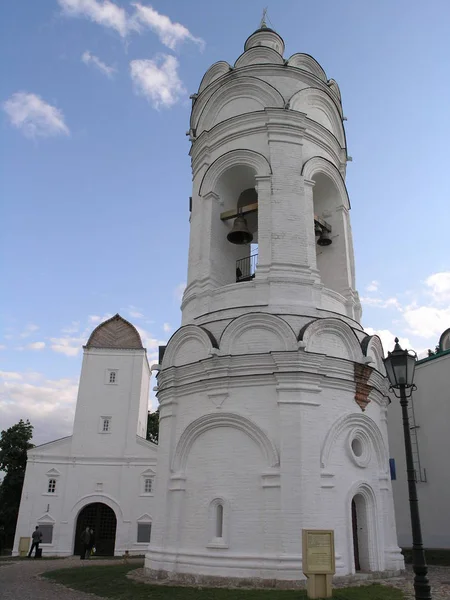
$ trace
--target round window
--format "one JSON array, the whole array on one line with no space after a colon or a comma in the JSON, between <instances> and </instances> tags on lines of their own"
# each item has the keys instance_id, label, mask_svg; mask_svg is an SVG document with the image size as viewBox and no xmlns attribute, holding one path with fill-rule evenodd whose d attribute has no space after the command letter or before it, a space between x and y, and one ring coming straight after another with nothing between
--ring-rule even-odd
<instances>
[{"instance_id":1,"label":"round window","mask_svg":"<svg viewBox=\"0 0 450 600\"><path fill-rule=\"evenodd\" d=\"M359 438L354 438L351 443L351 447L353 452L356 457L361 457L363 453L363 449L361 441Z\"/></svg>"}]
</instances>

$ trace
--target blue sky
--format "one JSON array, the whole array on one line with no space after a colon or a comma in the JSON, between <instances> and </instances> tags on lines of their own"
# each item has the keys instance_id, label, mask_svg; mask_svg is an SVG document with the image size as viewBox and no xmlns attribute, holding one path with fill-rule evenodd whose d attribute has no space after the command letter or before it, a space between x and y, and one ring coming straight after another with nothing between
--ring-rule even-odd
<instances>
[{"instance_id":1,"label":"blue sky","mask_svg":"<svg viewBox=\"0 0 450 600\"><path fill-rule=\"evenodd\" d=\"M190 173L188 130L191 94L195 92L206 69L219 59L233 63L243 50L245 39L257 28L264 4L253 0L216 3L202 0L141 2L85 0L21 0L0 5L1 72L0 91L0 134L2 254L0 429L28 416L35 425L36 443L70 433L82 354L81 349L93 327L108 315L119 312L140 328L152 362L157 348L180 323L180 295L186 275ZM450 4L445 0L422 2L382 0L367 3L359 0L278 0L268 7L270 23L286 41L286 58L297 51L312 54L342 89L349 154L354 158L348 166L347 182L351 200L358 287L364 306L363 323L370 333L377 331L390 349L394 332L406 344L420 352L435 346L441 332L450 325L450 259L448 225L450 221L447 142L450 137L450 37Z\"/></svg>"}]
</instances>

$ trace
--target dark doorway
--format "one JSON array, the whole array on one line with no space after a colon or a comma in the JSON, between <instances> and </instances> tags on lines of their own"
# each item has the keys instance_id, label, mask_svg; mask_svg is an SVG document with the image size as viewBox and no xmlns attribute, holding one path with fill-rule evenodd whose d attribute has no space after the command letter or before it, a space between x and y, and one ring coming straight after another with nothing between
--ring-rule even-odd
<instances>
[{"instance_id":1,"label":"dark doorway","mask_svg":"<svg viewBox=\"0 0 450 600\"><path fill-rule=\"evenodd\" d=\"M359 548L358 533L358 529L357 510L355 500L353 499L351 504L352 516L353 545L354 550L354 554L355 570L360 571L361 569L360 565Z\"/></svg>"},{"instance_id":2,"label":"dark doorway","mask_svg":"<svg viewBox=\"0 0 450 600\"><path fill-rule=\"evenodd\" d=\"M93 503L84 507L79 513L76 526L74 552L75 555L80 555L82 548L81 534L86 527L91 527L94 531L94 543L96 550L96 555L101 556L113 556L114 552L117 520L114 512L110 507L102 503Z\"/></svg>"}]
</instances>

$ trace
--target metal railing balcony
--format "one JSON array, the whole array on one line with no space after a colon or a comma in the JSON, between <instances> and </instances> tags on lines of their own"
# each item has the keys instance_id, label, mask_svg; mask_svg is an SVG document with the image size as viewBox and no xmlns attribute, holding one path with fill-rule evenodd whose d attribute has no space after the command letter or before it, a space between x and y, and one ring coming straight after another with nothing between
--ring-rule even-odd
<instances>
[{"instance_id":1,"label":"metal railing balcony","mask_svg":"<svg viewBox=\"0 0 450 600\"><path fill-rule=\"evenodd\" d=\"M237 260L236 263L236 282L241 282L248 281L252 280L255 276L256 267L258 258L258 252L254 252L248 256Z\"/></svg>"}]
</instances>

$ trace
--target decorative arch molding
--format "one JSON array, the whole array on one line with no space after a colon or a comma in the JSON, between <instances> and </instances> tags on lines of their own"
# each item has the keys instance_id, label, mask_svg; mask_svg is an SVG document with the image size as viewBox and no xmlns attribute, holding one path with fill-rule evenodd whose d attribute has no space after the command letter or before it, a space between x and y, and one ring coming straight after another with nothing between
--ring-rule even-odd
<instances>
[{"instance_id":1,"label":"decorative arch molding","mask_svg":"<svg viewBox=\"0 0 450 600\"><path fill-rule=\"evenodd\" d=\"M174 366L180 366L198 361L207 358L211 355L213 348L218 348L218 345L213 335L204 328L196 325L187 325L180 328L170 339L166 347L162 363L162 369Z\"/></svg>"},{"instance_id":2,"label":"decorative arch molding","mask_svg":"<svg viewBox=\"0 0 450 600\"><path fill-rule=\"evenodd\" d=\"M300 331L299 340L303 341L305 351L328 355L346 359L354 362L363 363L364 359L360 344L356 335L352 328L342 320L330 317L316 320L308 324ZM329 343L331 337L339 342L338 349L332 354L328 353L333 346ZM337 345L334 345L335 350ZM339 349L342 352L338 353Z\"/></svg>"},{"instance_id":3,"label":"decorative arch molding","mask_svg":"<svg viewBox=\"0 0 450 600\"><path fill-rule=\"evenodd\" d=\"M380 430L374 421L366 415L357 413L351 413L340 418L332 425L327 434L324 443L322 447L320 461L322 469L326 469L329 464L335 444L340 436L353 431L362 431L370 439L377 461L380 473L387 473L388 469L388 453Z\"/></svg>"},{"instance_id":4,"label":"decorative arch molding","mask_svg":"<svg viewBox=\"0 0 450 600\"><path fill-rule=\"evenodd\" d=\"M383 361L383 357L384 355L382 343L380 339L376 334L372 336L367 336L362 340L361 345L362 351L365 356L372 359L373 365L384 377L386 373Z\"/></svg>"},{"instance_id":5,"label":"decorative arch molding","mask_svg":"<svg viewBox=\"0 0 450 600\"><path fill-rule=\"evenodd\" d=\"M94 503L102 503L106 505L114 511L117 521L124 521L124 518L122 510L118 502L111 496L104 494L100 494L92 494L86 495L80 498L72 507L71 511L71 515L75 520L80 512L86 505Z\"/></svg>"},{"instance_id":6,"label":"decorative arch molding","mask_svg":"<svg viewBox=\"0 0 450 600\"><path fill-rule=\"evenodd\" d=\"M200 93L210 85L214 81L229 72L232 68L228 62L224 61L218 61L211 66L206 72L201 81L198 91Z\"/></svg>"},{"instance_id":7,"label":"decorative arch molding","mask_svg":"<svg viewBox=\"0 0 450 600\"><path fill-rule=\"evenodd\" d=\"M135 520L139 523L152 523L152 516L147 513L145 513L138 518Z\"/></svg>"},{"instance_id":8,"label":"decorative arch molding","mask_svg":"<svg viewBox=\"0 0 450 600\"><path fill-rule=\"evenodd\" d=\"M225 355L264 353L274 351L296 351L298 346L295 334L293 330L288 323L279 317L268 313L250 313L238 317L229 323L222 334L220 341L220 354Z\"/></svg>"},{"instance_id":9,"label":"decorative arch molding","mask_svg":"<svg viewBox=\"0 0 450 600\"><path fill-rule=\"evenodd\" d=\"M379 537L379 529L377 515L379 515L379 508L377 496L372 486L368 481L361 480L354 483L347 495L347 509L349 529L348 533L350 541L352 538L352 500L358 495L362 496L364 501L367 521L367 546L370 571L381 571L384 567ZM353 544L349 544L349 561L353 561Z\"/></svg>"},{"instance_id":10,"label":"decorative arch molding","mask_svg":"<svg viewBox=\"0 0 450 600\"><path fill-rule=\"evenodd\" d=\"M289 58L287 62L288 65L294 67L307 71L311 73L323 81L327 83L327 78L326 74L324 70L318 62L311 56L307 54L301 53L296 53Z\"/></svg>"},{"instance_id":11,"label":"decorative arch molding","mask_svg":"<svg viewBox=\"0 0 450 600\"><path fill-rule=\"evenodd\" d=\"M337 83L334 79L330 79L327 83L328 86L338 98L341 103L341 94L340 89Z\"/></svg>"},{"instance_id":12,"label":"decorative arch molding","mask_svg":"<svg viewBox=\"0 0 450 600\"><path fill-rule=\"evenodd\" d=\"M248 66L254 64L261 64L265 63L274 64L284 64L284 60L278 52L272 48L265 46L255 46L246 51L242 54L239 57L236 61L234 67L237 68Z\"/></svg>"},{"instance_id":13,"label":"decorative arch molding","mask_svg":"<svg viewBox=\"0 0 450 600\"><path fill-rule=\"evenodd\" d=\"M260 448L269 467L275 467L279 466L279 455L275 444L271 441L266 433L254 423L248 419L240 415L232 413L213 413L200 417L188 425L179 439L173 459L171 469L173 473L182 473L185 471L187 460L194 442L206 431L220 427L227 427L236 429L241 431L251 438Z\"/></svg>"},{"instance_id":14,"label":"decorative arch molding","mask_svg":"<svg viewBox=\"0 0 450 600\"><path fill-rule=\"evenodd\" d=\"M332 180L338 190L344 206L348 211L351 207L349 197L345 182L340 172L333 163L323 157L315 156L305 162L302 168L302 174L306 180L312 180L316 174L323 174Z\"/></svg>"},{"instance_id":15,"label":"decorative arch molding","mask_svg":"<svg viewBox=\"0 0 450 600\"><path fill-rule=\"evenodd\" d=\"M317 88L309 87L298 91L290 98L289 103L290 109L305 113L311 119L319 123L330 131L337 139L343 148L345 145L345 136L339 108L333 99L324 91Z\"/></svg>"},{"instance_id":16,"label":"decorative arch molding","mask_svg":"<svg viewBox=\"0 0 450 600\"><path fill-rule=\"evenodd\" d=\"M208 131L221 120L225 120L231 117L268 108L284 108L284 101L282 96L276 88L259 78L246 76L227 81L227 84L221 86L210 96L193 127L196 131L197 137L203 131ZM235 106L230 112L221 118L220 115L224 108L234 100ZM246 107L245 102L246 98L251 101L252 106Z\"/></svg>"},{"instance_id":17,"label":"decorative arch molding","mask_svg":"<svg viewBox=\"0 0 450 600\"><path fill-rule=\"evenodd\" d=\"M445 330L442 334L439 341L439 348L441 352L448 350L450 350L450 328L446 330Z\"/></svg>"},{"instance_id":18,"label":"decorative arch molding","mask_svg":"<svg viewBox=\"0 0 450 600\"><path fill-rule=\"evenodd\" d=\"M56 522L56 520L47 512L37 519L37 523L42 524L55 524Z\"/></svg>"},{"instance_id":19,"label":"decorative arch molding","mask_svg":"<svg viewBox=\"0 0 450 600\"><path fill-rule=\"evenodd\" d=\"M200 185L199 192L199 196L204 196L215 190L219 179L226 171L235 166L247 166L254 170L256 176L271 176L271 168L269 162L262 154L246 149L237 149L228 152L222 155L211 164L205 174Z\"/></svg>"}]
</instances>

